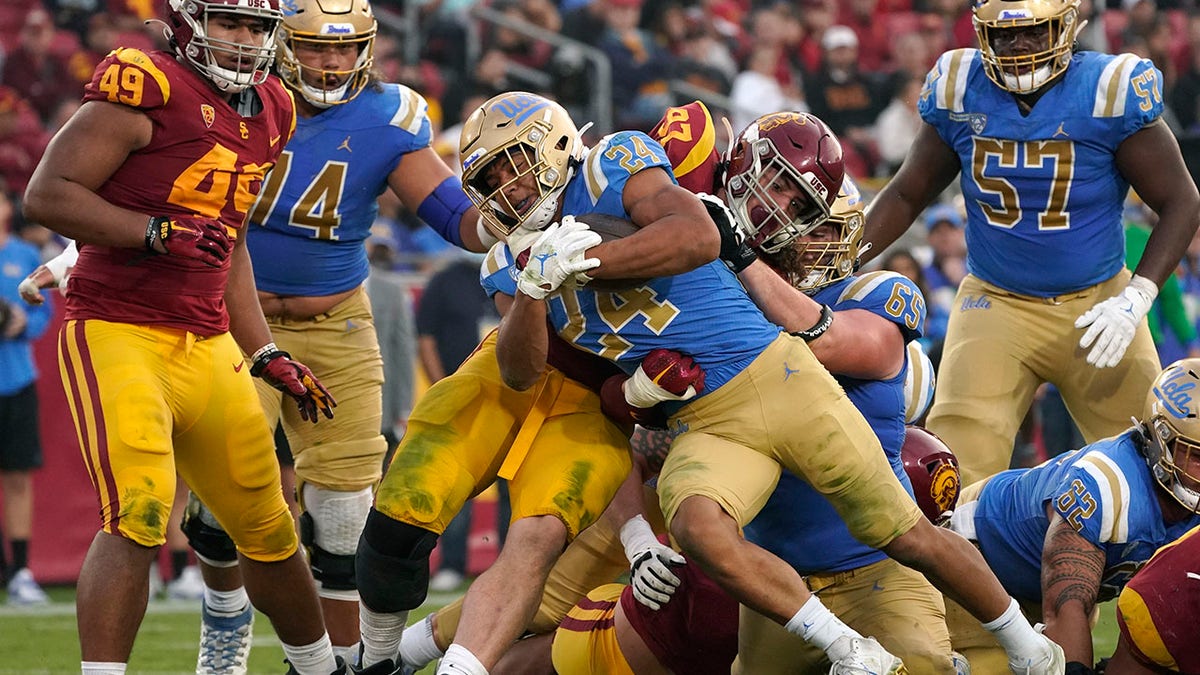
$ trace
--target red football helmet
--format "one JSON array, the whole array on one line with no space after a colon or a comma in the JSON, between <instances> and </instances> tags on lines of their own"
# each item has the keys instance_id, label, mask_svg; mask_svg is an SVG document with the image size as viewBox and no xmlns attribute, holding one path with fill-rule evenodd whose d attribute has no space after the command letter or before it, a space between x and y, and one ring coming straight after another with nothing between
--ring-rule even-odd
<instances>
[{"instance_id":1,"label":"red football helmet","mask_svg":"<svg viewBox=\"0 0 1200 675\"><path fill-rule=\"evenodd\" d=\"M760 117L743 130L730 150L725 180L726 200L747 237L747 242L752 248L768 253L776 251L824 222L829 216L844 178L843 152L839 141L826 124L810 113L780 112ZM794 182L807 196L803 203L795 199L781 208L771 196L787 186Z\"/></svg>"},{"instance_id":2,"label":"red football helmet","mask_svg":"<svg viewBox=\"0 0 1200 675\"><path fill-rule=\"evenodd\" d=\"M212 81L221 91L234 93L265 82L275 55L277 29L282 17L278 0L168 0L168 27L164 32L177 55L185 60L202 75ZM257 47L213 38L208 35L208 21L215 14L230 14L264 19L265 34L262 45ZM236 70L221 66L217 59L218 54L236 57L244 62L252 62L252 70Z\"/></svg>"},{"instance_id":3,"label":"red football helmet","mask_svg":"<svg viewBox=\"0 0 1200 675\"><path fill-rule=\"evenodd\" d=\"M906 438L901 450L901 456L905 470L911 481L918 506L929 520L937 525L956 507L961 487L961 478L957 459L951 450L935 435L920 427L909 425L906 429Z\"/></svg>"}]
</instances>

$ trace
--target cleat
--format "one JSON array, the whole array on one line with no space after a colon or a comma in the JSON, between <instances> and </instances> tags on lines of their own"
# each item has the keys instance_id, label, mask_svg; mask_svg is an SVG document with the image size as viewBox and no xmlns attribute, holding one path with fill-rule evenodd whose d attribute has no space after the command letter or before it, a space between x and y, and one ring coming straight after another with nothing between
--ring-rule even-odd
<instances>
[{"instance_id":1,"label":"cleat","mask_svg":"<svg viewBox=\"0 0 1200 675\"><path fill-rule=\"evenodd\" d=\"M199 655L196 668L197 675L247 675L247 662L252 640L252 627L254 615L253 607L249 605L238 615L230 617L222 617L211 614L206 604L202 606L202 631Z\"/></svg>"},{"instance_id":2,"label":"cleat","mask_svg":"<svg viewBox=\"0 0 1200 675\"><path fill-rule=\"evenodd\" d=\"M907 675L907 671L901 660L888 652L873 638L863 638L845 636L838 638L829 648L827 652L832 664L829 675Z\"/></svg>"},{"instance_id":3,"label":"cleat","mask_svg":"<svg viewBox=\"0 0 1200 675\"><path fill-rule=\"evenodd\" d=\"M49 598L33 577L31 571L27 568L21 568L7 583L8 605L25 606L44 605L50 602Z\"/></svg>"},{"instance_id":4,"label":"cleat","mask_svg":"<svg viewBox=\"0 0 1200 675\"><path fill-rule=\"evenodd\" d=\"M184 568L180 576L167 584L166 589L166 594L169 598L179 600L201 600L204 596L205 587L200 570L197 566L189 566Z\"/></svg>"},{"instance_id":5,"label":"cleat","mask_svg":"<svg viewBox=\"0 0 1200 675\"><path fill-rule=\"evenodd\" d=\"M429 590L436 592L448 592L457 590L465 580L463 574L451 569L443 569L434 574L429 584Z\"/></svg>"}]
</instances>

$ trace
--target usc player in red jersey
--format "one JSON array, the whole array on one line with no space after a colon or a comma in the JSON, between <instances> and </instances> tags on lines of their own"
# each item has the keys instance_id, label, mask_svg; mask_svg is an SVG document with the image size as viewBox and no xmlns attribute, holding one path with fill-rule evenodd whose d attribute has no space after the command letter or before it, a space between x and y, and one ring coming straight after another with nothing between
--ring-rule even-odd
<instances>
[{"instance_id":1,"label":"usc player in red jersey","mask_svg":"<svg viewBox=\"0 0 1200 675\"><path fill-rule=\"evenodd\" d=\"M149 567L164 539L178 472L210 508L235 541L252 603L270 617L294 672L324 675L339 671L323 626L320 606L282 491L270 433L250 375L263 378L290 396L308 420L332 416L333 399L307 368L273 346L259 305L242 231L247 211L296 125L293 98L269 73L280 15L278 0L168 0L166 35L175 53L116 49L98 65L81 107L52 141L27 190L25 215L78 242L79 257L69 281L65 322L59 337L60 368L86 464L100 501L101 527L87 554L78 583L77 613L84 675L124 673L147 601Z\"/></svg>"}]
</instances>

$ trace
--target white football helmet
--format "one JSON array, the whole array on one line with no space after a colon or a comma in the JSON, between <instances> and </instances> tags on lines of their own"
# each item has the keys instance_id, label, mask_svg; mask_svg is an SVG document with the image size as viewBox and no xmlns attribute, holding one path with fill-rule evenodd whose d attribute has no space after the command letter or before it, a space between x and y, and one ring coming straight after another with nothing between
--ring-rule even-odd
<instances>
[{"instance_id":1,"label":"white football helmet","mask_svg":"<svg viewBox=\"0 0 1200 675\"><path fill-rule=\"evenodd\" d=\"M490 99L473 112L464 123L460 145L463 184L466 194L479 210L487 227L498 237L505 241L517 229L536 231L549 225L557 210L560 197L581 161L584 149L581 133L562 106L541 96L525 92L509 92ZM520 202L513 204L510 198L510 188L520 189L519 183L525 176L532 176L536 191L533 195L516 195ZM508 163L498 171L492 166L498 161Z\"/></svg>"},{"instance_id":2,"label":"white football helmet","mask_svg":"<svg viewBox=\"0 0 1200 675\"><path fill-rule=\"evenodd\" d=\"M1069 64L1077 34L1087 22L1080 22L1078 15L1079 0L979 0L974 7L973 23L976 31L986 74L1000 87L1015 93L1022 94L1034 92L1066 69ZM1036 33L1041 48L1023 53L1014 53L1007 44L1018 31Z\"/></svg>"},{"instance_id":3,"label":"white football helmet","mask_svg":"<svg viewBox=\"0 0 1200 675\"><path fill-rule=\"evenodd\" d=\"M168 26L163 33L178 56L186 61L224 92L235 93L262 83L267 79L275 54L277 29L282 16L279 7L279 0L168 0ZM207 27L212 16L221 14L256 17L264 20L266 32L262 45L257 47L236 43L209 37ZM229 69L218 64L217 53L253 61L253 69L245 71Z\"/></svg>"},{"instance_id":4,"label":"white football helmet","mask_svg":"<svg viewBox=\"0 0 1200 675\"><path fill-rule=\"evenodd\" d=\"M278 69L281 79L313 105L321 109L346 103L355 98L369 81L374 55L374 41L377 30L377 23L368 0L289 0L283 4L283 21L281 29ZM345 71L327 70L303 66L295 54L296 46L303 43L312 45L339 44L352 44L358 49L358 56L352 68ZM322 81L341 81L338 85L328 89L306 83L303 78L304 69L318 72Z\"/></svg>"},{"instance_id":5,"label":"white football helmet","mask_svg":"<svg viewBox=\"0 0 1200 675\"><path fill-rule=\"evenodd\" d=\"M1184 507L1195 513L1200 513L1200 357L1177 361L1166 368L1154 382L1146 399L1143 422L1147 428L1146 459L1157 481Z\"/></svg>"}]
</instances>

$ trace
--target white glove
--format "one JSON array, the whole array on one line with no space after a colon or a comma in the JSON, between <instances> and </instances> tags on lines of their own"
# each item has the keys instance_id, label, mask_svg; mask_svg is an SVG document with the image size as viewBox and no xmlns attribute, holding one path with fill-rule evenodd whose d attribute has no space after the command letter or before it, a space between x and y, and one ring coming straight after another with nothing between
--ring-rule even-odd
<instances>
[{"instance_id":1,"label":"white glove","mask_svg":"<svg viewBox=\"0 0 1200 675\"><path fill-rule=\"evenodd\" d=\"M67 279L78 258L78 252L75 242L71 241L67 248L57 256L39 267L18 284L19 295L29 305L41 305L44 301L44 297L40 294L41 289L56 286L65 294L67 283Z\"/></svg>"},{"instance_id":2,"label":"white glove","mask_svg":"<svg viewBox=\"0 0 1200 675\"><path fill-rule=\"evenodd\" d=\"M565 216L560 222L550 225L533 245L525 267L518 278L518 291L539 301L555 291L569 279L601 265L599 259L584 257L586 250L600 244L602 240L600 235L588 229L585 223L575 221L573 217Z\"/></svg>"},{"instance_id":3,"label":"white glove","mask_svg":"<svg viewBox=\"0 0 1200 675\"><path fill-rule=\"evenodd\" d=\"M1066 660L1062 647L1043 634L1045 626L1040 623L1033 627L1043 642L1039 645L1040 649L1036 653L1016 655L1009 653L1008 663L1010 670L1016 675L1042 674L1051 675L1061 675L1065 672Z\"/></svg>"},{"instance_id":4,"label":"white glove","mask_svg":"<svg viewBox=\"0 0 1200 675\"><path fill-rule=\"evenodd\" d=\"M674 401L685 401L695 397L704 385L704 371L688 356L674 351L659 348L651 351L642 361L632 375L623 384L624 397L628 404L637 408L649 408L661 402ZM676 394L672 389L681 393Z\"/></svg>"},{"instance_id":5,"label":"white glove","mask_svg":"<svg viewBox=\"0 0 1200 675\"><path fill-rule=\"evenodd\" d=\"M1098 303L1075 321L1075 328L1089 327L1078 344L1085 349L1095 343L1087 357L1087 362L1098 368L1114 367L1118 364L1132 341L1138 327L1150 309L1158 293L1158 285L1144 277L1135 275L1123 291L1118 295Z\"/></svg>"},{"instance_id":6,"label":"white glove","mask_svg":"<svg viewBox=\"0 0 1200 675\"><path fill-rule=\"evenodd\" d=\"M658 541L646 520L640 514L630 519L621 527L620 538L631 566L631 583L635 600L653 610L658 610L670 600L681 581L670 569L670 564L681 565L687 563L682 555Z\"/></svg>"}]
</instances>

